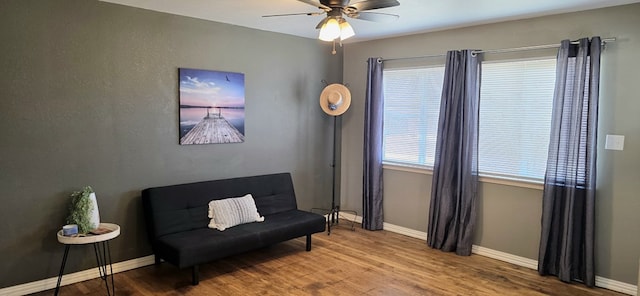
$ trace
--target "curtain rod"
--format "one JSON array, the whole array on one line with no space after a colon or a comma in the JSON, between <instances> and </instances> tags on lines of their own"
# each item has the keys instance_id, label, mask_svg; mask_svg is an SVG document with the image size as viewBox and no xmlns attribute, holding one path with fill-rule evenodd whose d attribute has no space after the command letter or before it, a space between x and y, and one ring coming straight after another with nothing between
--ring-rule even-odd
<instances>
[{"instance_id":1,"label":"curtain rod","mask_svg":"<svg viewBox=\"0 0 640 296\"><path fill-rule=\"evenodd\" d=\"M561 45L557 44L548 44L546 45L542 45L532 46L513 48L498 49L490 50L484 50L472 51L472 55L480 53L504 53L511 52L524 51L542 49L558 48ZM608 38L602 38L600 44L604 46L607 42L615 42L617 38L613 37ZM574 40L576 41L571 41L571 44L579 44L579 40Z\"/></svg>"},{"instance_id":2,"label":"curtain rod","mask_svg":"<svg viewBox=\"0 0 640 296\"><path fill-rule=\"evenodd\" d=\"M436 55L427 55L423 56L407 57L394 58L384 59L379 59L379 62L392 61L400 60L415 59L429 58L444 57L447 55L445 54L438 54Z\"/></svg>"},{"instance_id":3,"label":"curtain rod","mask_svg":"<svg viewBox=\"0 0 640 296\"><path fill-rule=\"evenodd\" d=\"M472 51L473 55L480 53L502 53L533 50L544 49L557 48L561 45L557 44L548 44L546 45L541 45L531 46L512 48L499 49L487 50L482 50ZM388 61L404 60L411 59L415 59L432 58L443 57L447 54L438 54L436 55L430 55L410 57L393 58L385 59L380 59L381 62ZM616 41L616 37L610 37L608 38L602 38L601 42L603 46L607 43ZM580 41L572 41L571 44L578 44Z\"/></svg>"}]
</instances>

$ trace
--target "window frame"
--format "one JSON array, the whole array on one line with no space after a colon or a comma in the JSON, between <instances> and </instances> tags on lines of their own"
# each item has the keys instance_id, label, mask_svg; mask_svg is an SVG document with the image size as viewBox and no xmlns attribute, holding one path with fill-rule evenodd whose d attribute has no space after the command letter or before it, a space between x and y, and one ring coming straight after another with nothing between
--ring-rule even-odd
<instances>
[{"instance_id":1,"label":"window frame","mask_svg":"<svg viewBox=\"0 0 640 296\"><path fill-rule=\"evenodd\" d=\"M535 178L531 178L520 176L505 175L493 173L486 174L488 173L479 172L479 182L526 188L540 190L544 190L544 175L541 179ZM405 163L404 162L388 161L383 159L382 161L383 169L397 171L415 173L427 175L433 175L433 166ZM525 61L555 59L555 56L547 55L540 56L517 58L496 59L488 61L484 63L499 63ZM392 67L388 70L403 70L444 67L444 64L437 64L408 66L402 67Z\"/></svg>"}]
</instances>

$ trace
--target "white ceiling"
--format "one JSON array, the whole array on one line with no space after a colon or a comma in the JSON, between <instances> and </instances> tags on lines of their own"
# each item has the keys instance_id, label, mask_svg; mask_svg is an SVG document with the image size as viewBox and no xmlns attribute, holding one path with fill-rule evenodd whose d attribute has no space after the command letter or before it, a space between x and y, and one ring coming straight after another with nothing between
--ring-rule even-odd
<instances>
[{"instance_id":1,"label":"white ceiling","mask_svg":"<svg viewBox=\"0 0 640 296\"><path fill-rule=\"evenodd\" d=\"M640 0L474 0L398 0L402 5L395 7L372 11L400 15L400 19L390 23L378 23L361 20L348 19L356 32L356 36L346 41L352 42L418 33L488 23L606 7L640 2ZM314 28L324 16L310 16L304 15L263 18L262 15L310 12L319 12L320 10L310 5L294 0L99 0L114 3L157 11L236 25L240 26L316 39L319 31ZM352 0L353 4L360 0Z\"/></svg>"}]
</instances>

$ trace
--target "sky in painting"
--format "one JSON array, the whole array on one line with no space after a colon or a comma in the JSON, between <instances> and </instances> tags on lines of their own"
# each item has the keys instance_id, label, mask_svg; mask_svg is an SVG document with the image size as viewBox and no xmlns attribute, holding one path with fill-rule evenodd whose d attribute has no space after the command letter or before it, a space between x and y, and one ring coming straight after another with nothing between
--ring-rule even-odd
<instances>
[{"instance_id":1,"label":"sky in painting","mask_svg":"<svg viewBox=\"0 0 640 296\"><path fill-rule=\"evenodd\" d=\"M223 107L244 107L244 74L240 73L193 69L179 68L180 84L180 105Z\"/></svg>"}]
</instances>

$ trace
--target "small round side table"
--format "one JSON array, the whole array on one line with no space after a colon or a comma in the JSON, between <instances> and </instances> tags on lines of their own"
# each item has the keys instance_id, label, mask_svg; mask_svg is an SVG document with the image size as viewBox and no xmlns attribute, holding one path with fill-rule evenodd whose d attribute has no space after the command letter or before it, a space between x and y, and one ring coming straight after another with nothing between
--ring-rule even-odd
<instances>
[{"instance_id":1,"label":"small round side table","mask_svg":"<svg viewBox=\"0 0 640 296\"><path fill-rule=\"evenodd\" d=\"M116 238L120 233L120 225L109 223L100 223L98 230L104 230L99 234L89 234L78 236L64 236L61 230L57 232L57 238L59 242L65 245L65 249L61 266L54 295L58 295L61 281L64 269L68 256L69 250L71 245L80 245L93 244L99 271L100 277L105 283L108 295L115 295L115 289L113 277L112 263L109 245L109 240ZM107 264L110 270L111 280L111 289L109 288L107 268Z\"/></svg>"}]
</instances>

